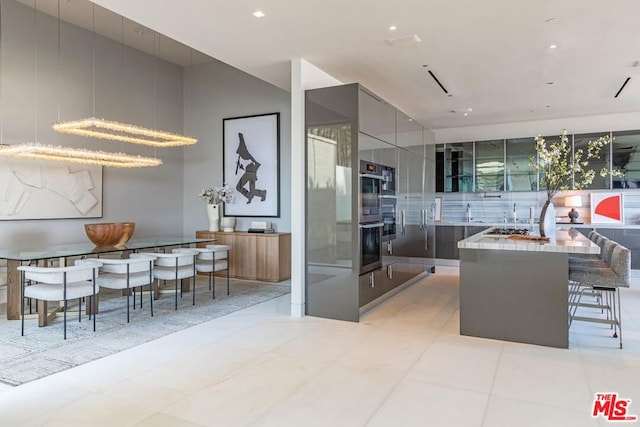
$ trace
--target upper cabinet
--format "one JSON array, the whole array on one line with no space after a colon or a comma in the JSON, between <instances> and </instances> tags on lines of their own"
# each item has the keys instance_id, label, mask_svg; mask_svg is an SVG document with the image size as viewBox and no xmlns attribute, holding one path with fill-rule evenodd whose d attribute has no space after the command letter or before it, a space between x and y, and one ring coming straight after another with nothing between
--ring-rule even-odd
<instances>
[{"instance_id":1,"label":"upper cabinet","mask_svg":"<svg viewBox=\"0 0 640 427\"><path fill-rule=\"evenodd\" d=\"M506 139L506 158L505 173L506 181L505 189L509 191L537 191L537 175L531 163L531 159L536 158L535 139L532 137L528 138Z\"/></svg>"},{"instance_id":2,"label":"upper cabinet","mask_svg":"<svg viewBox=\"0 0 640 427\"><path fill-rule=\"evenodd\" d=\"M640 131L613 132L614 140L612 150L612 168L621 172L621 176L612 176L612 188L640 188Z\"/></svg>"},{"instance_id":3,"label":"upper cabinet","mask_svg":"<svg viewBox=\"0 0 640 427\"><path fill-rule=\"evenodd\" d=\"M396 144L396 109L390 104L361 87L359 93L359 130L361 132L392 144Z\"/></svg>"},{"instance_id":4,"label":"upper cabinet","mask_svg":"<svg viewBox=\"0 0 640 427\"><path fill-rule=\"evenodd\" d=\"M450 192L470 192L474 191L473 181L474 175L473 150L474 146L473 141L465 143L460 143L446 144L443 157L445 178L444 183L445 191Z\"/></svg>"},{"instance_id":5,"label":"upper cabinet","mask_svg":"<svg viewBox=\"0 0 640 427\"><path fill-rule=\"evenodd\" d=\"M396 113L397 140L396 141L397 146L420 155L424 156L424 149L422 133L422 126L403 112L397 110Z\"/></svg>"},{"instance_id":6,"label":"upper cabinet","mask_svg":"<svg viewBox=\"0 0 640 427\"><path fill-rule=\"evenodd\" d=\"M480 141L475 143L475 187L476 191L501 191L505 189L504 182L504 157L505 153L504 146L504 140L493 140L489 141Z\"/></svg>"}]
</instances>

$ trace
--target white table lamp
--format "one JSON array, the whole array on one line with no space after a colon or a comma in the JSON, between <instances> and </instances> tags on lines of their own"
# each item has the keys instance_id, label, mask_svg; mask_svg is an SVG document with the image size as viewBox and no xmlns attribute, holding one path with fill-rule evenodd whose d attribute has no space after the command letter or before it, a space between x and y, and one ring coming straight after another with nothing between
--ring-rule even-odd
<instances>
[{"instance_id":1,"label":"white table lamp","mask_svg":"<svg viewBox=\"0 0 640 427\"><path fill-rule=\"evenodd\" d=\"M567 207L572 207L568 214L571 223L576 223L579 215L575 208L578 207L582 207L582 200L581 196L577 195L578 196L573 196L565 197L564 204Z\"/></svg>"}]
</instances>

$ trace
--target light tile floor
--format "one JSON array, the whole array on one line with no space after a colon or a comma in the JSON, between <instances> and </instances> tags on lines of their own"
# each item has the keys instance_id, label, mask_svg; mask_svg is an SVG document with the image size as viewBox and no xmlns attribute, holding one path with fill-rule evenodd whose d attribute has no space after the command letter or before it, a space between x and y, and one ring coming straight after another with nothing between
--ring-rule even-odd
<instances>
[{"instance_id":1,"label":"light tile floor","mask_svg":"<svg viewBox=\"0 0 640 427\"><path fill-rule=\"evenodd\" d=\"M624 347L621 351L605 326L592 324L575 324L571 331L571 349L558 349L458 336L458 270L442 267L435 276L424 279L366 315L360 324L309 317L300 319L289 317L289 296L273 300L22 386L0 388L0 426L199 426L290 426L589 426L608 425L604 420L590 417L595 392L616 392L632 401L629 412L640 416L640 285L623 292Z\"/></svg>"}]
</instances>

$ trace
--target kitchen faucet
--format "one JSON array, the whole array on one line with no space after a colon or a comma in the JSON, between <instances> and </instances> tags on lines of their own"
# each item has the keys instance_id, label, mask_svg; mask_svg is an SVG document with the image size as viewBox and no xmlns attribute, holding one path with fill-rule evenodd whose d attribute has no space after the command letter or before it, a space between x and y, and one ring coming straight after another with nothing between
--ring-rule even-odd
<instances>
[{"instance_id":1,"label":"kitchen faucet","mask_svg":"<svg viewBox=\"0 0 640 427\"><path fill-rule=\"evenodd\" d=\"M513 209L513 220L514 224L517 224L517 216L516 205L514 202Z\"/></svg>"},{"instance_id":2,"label":"kitchen faucet","mask_svg":"<svg viewBox=\"0 0 640 427\"><path fill-rule=\"evenodd\" d=\"M470 222L472 218L471 217L471 210L470 205L471 204L467 203L466 208L466 221L469 222Z\"/></svg>"}]
</instances>

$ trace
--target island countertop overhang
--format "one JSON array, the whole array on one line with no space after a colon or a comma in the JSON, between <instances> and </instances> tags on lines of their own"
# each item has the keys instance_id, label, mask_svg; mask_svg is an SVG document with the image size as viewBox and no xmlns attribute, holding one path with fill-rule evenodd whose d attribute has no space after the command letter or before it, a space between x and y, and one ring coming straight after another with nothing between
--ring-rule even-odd
<instances>
[{"instance_id":1,"label":"island countertop overhang","mask_svg":"<svg viewBox=\"0 0 640 427\"><path fill-rule=\"evenodd\" d=\"M576 230L572 230L569 228L558 228L555 237L551 237L549 242L513 240L507 236L489 235L493 229L493 227L458 242L458 249L478 249L514 251L545 252L580 254L600 254L600 247Z\"/></svg>"}]
</instances>

